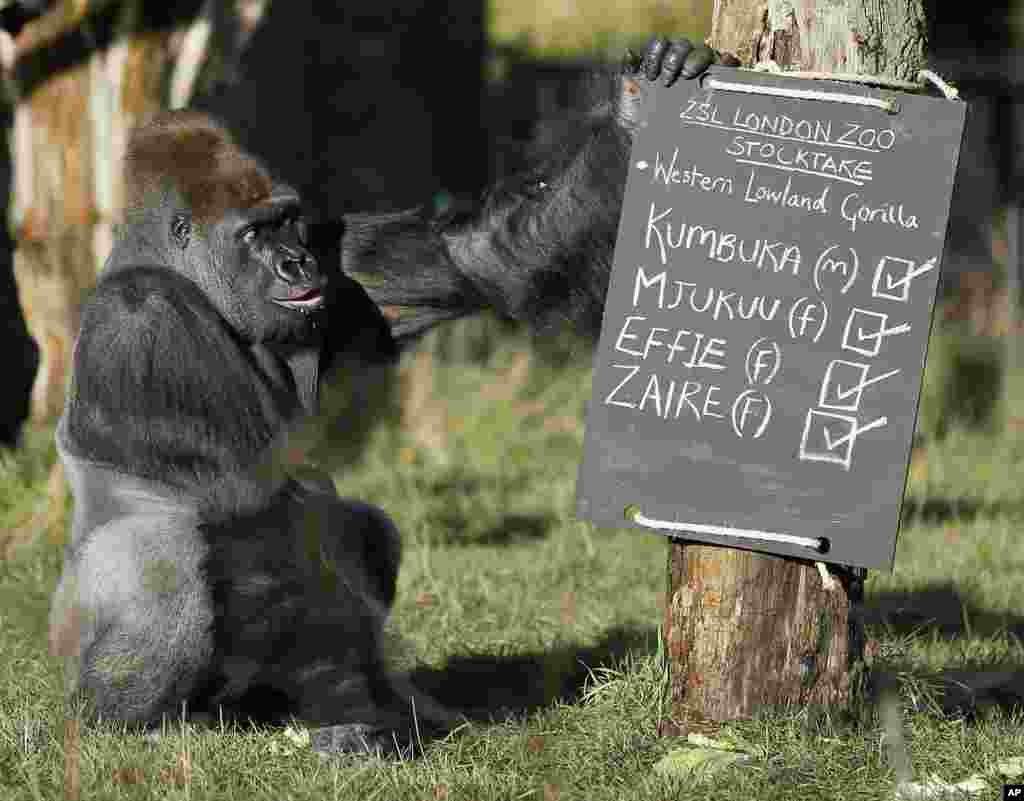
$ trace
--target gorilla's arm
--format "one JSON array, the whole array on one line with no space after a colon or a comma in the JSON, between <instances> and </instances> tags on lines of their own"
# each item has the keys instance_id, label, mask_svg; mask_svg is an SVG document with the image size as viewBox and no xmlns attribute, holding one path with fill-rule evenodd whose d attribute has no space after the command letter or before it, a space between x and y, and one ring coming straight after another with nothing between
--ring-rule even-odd
<instances>
[{"instance_id":1,"label":"gorilla's arm","mask_svg":"<svg viewBox=\"0 0 1024 801\"><path fill-rule=\"evenodd\" d=\"M628 55L605 103L598 104L529 169L492 188L479 209L460 218L431 219L416 210L386 215L353 215L347 218L342 246L344 271L362 283L390 321L396 339L407 339L441 322L490 308L509 318L523 320L538 328L565 322L582 335L595 338L599 332L625 186L632 136L648 84L659 79L666 84L701 74L718 56L706 46L654 39L641 60Z\"/></svg>"}]
</instances>

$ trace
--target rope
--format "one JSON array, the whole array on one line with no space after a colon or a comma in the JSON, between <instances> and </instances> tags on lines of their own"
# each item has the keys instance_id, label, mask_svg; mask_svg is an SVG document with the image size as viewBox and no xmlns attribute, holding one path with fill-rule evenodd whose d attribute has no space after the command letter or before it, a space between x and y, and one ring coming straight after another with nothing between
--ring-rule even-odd
<instances>
[{"instance_id":1,"label":"rope","mask_svg":"<svg viewBox=\"0 0 1024 801\"><path fill-rule=\"evenodd\" d=\"M724 81L714 78L710 78L705 81L705 85L714 89L791 98L837 102L854 105L873 107L879 108L889 113L896 113L899 109L899 105L894 101L865 96L822 91L818 90L788 88L738 83Z\"/></svg>"},{"instance_id":2,"label":"rope","mask_svg":"<svg viewBox=\"0 0 1024 801\"><path fill-rule=\"evenodd\" d=\"M938 88L944 94L947 99L954 100L959 98L959 93L957 89L945 81L936 73L930 70L920 70L917 75L918 79L922 84L930 82Z\"/></svg>"},{"instance_id":3,"label":"rope","mask_svg":"<svg viewBox=\"0 0 1024 801\"><path fill-rule=\"evenodd\" d=\"M740 539L785 543L812 550L818 553L826 553L830 545L827 538L811 538L773 532L743 529L721 526L661 520L647 517L635 506L631 506L626 509L626 518L635 523L649 528L681 532L691 532Z\"/></svg>"},{"instance_id":4,"label":"rope","mask_svg":"<svg viewBox=\"0 0 1024 801\"><path fill-rule=\"evenodd\" d=\"M959 91L931 70L920 70L917 75L917 82L913 82L864 74L815 72L811 71L784 71L772 60L758 62L753 71L772 73L788 77L860 84L913 92L920 91L929 83L938 88L948 100L959 99ZM799 89L730 82L710 77L705 80L706 86L723 90L774 96L835 102L879 108L889 113L899 112L898 101L844 93L811 89Z\"/></svg>"}]
</instances>

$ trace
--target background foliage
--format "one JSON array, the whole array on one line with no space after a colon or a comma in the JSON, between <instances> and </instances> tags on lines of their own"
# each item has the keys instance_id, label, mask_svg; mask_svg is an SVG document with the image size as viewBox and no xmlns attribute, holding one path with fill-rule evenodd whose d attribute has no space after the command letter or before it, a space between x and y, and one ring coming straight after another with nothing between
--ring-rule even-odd
<instances>
[{"instance_id":1,"label":"background foliage","mask_svg":"<svg viewBox=\"0 0 1024 801\"><path fill-rule=\"evenodd\" d=\"M60 564L64 521L39 531L53 451L51 428L30 429L20 451L0 454L0 531L34 530L31 542L10 548L0 567L0 798L227 799L588 799L891 799L897 780L937 775L952 782L979 773L996 798L1006 756L1024 755L1024 554L1018 533L1024 511L1019 475L1024 462L1023 383L1017 371L1004 372L1006 340L967 324L954 308L933 335L894 573L871 573L863 613L876 659L864 706L840 717L810 710L767 710L762 718L711 733L742 746L748 759L718 774L675 779L653 770L658 760L682 743L656 737L666 677L658 640L665 579L665 542L659 535L596 529L573 518L575 476L583 435L582 414L589 395L590 353L573 342L535 342L489 319L471 321L438 332L402 367L410 380L401 421L390 420L375 431L360 463L336 477L342 493L380 504L397 519L406 545L397 604L390 629L389 657L422 687L467 717L465 727L414 762L320 761L287 732L172 730L158 742L107 729L77 737L65 729L60 666L46 654L46 614ZM617 51L655 31L700 38L705 34L711 3L494 0L491 39L543 55Z\"/></svg>"}]
</instances>

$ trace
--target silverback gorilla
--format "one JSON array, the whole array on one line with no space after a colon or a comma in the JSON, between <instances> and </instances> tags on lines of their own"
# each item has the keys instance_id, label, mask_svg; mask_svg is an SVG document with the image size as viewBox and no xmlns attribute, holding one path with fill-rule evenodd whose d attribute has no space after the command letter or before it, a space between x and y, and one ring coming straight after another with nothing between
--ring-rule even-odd
<instances>
[{"instance_id":1,"label":"silverback gorilla","mask_svg":"<svg viewBox=\"0 0 1024 801\"><path fill-rule=\"evenodd\" d=\"M495 186L474 214L431 220L415 210L386 215L352 215L347 217L342 249L345 272L358 280L391 321L393 333L401 342L437 324L488 308L541 329L563 322L583 336L594 340L599 333L626 180L631 143L647 81L675 82L679 76L694 78L720 57L711 49L682 40L653 39L640 60L629 53L607 101L593 108L546 152L538 154L533 167Z\"/></svg>"},{"instance_id":2,"label":"silverback gorilla","mask_svg":"<svg viewBox=\"0 0 1024 801\"><path fill-rule=\"evenodd\" d=\"M168 113L137 132L130 143L127 162L128 209L123 230L81 318L69 394L56 437L75 499L72 533L50 615L53 651L69 658L71 691L92 717L153 727L166 717L282 723L294 718L315 727L314 746L327 750L388 750L408 744L413 718L381 666L377 642L395 594L399 557L399 534L382 510L337 496L329 479L307 471L293 477L280 464L279 453L296 421L316 407L319 374L333 363L390 362L396 348L379 313L353 281L323 269L311 250L296 194L235 146L226 132L197 113Z\"/></svg>"},{"instance_id":3,"label":"silverback gorilla","mask_svg":"<svg viewBox=\"0 0 1024 801\"><path fill-rule=\"evenodd\" d=\"M451 722L409 687L400 689L380 658L381 629L394 599L399 559L399 537L387 515L372 506L338 497L329 478L311 470L289 471L280 458L297 423L316 410L321 376L335 363L343 369L389 362L397 351L387 323L360 287L337 271L338 242L318 260L315 230L305 230L298 196L237 147L225 131L197 113L166 113L133 135L126 164L128 208L119 239L81 318L67 403L56 434L75 500L72 534L51 612L51 648L68 659L71 695L94 717L148 727L179 717L282 723L294 719L314 727L313 746L323 751L405 751L412 737ZM654 40L642 64L630 60L613 103L597 108L567 137L562 154L538 172L493 190L479 217L468 223L431 224L412 214L348 219L340 260L371 283L373 297L389 311L402 311L392 328L400 337L488 305L529 320L567 311L585 327L599 324L636 106L644 81L699 75L713 57L706 48Z\"/></svg>"}]
</instances>

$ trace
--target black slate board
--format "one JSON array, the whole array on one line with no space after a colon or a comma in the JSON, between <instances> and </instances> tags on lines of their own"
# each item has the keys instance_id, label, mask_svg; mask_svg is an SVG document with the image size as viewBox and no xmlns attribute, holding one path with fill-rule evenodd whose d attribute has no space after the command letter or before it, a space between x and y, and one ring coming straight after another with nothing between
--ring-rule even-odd
<instances>
[{"instance_id":1,"label":"black slate board","mask_svg":"<svg viewBox=\"0 0 1024 801\"><path fill-rule=\"evenodd\" d=\"M627 506L638 508L646 518L702 527L672 534L689 539L891 571L951 195L965 117L964 103L842 83L804 80L716 67L703 80L652 89L635 143L587 417L585 450L577 486L578 515L602 525L625 526ZM720 88L722 82L887 99L899 104L896 112L826 100L783 98ZM801 545L754 541L732 535L754 531L827 539L823 555Z\"/></svg>"}]
</instances>

